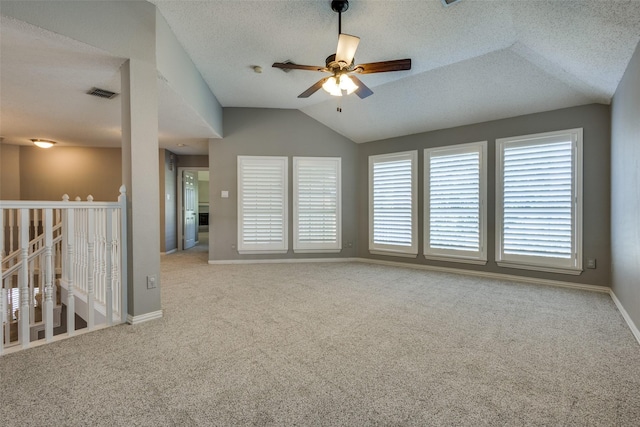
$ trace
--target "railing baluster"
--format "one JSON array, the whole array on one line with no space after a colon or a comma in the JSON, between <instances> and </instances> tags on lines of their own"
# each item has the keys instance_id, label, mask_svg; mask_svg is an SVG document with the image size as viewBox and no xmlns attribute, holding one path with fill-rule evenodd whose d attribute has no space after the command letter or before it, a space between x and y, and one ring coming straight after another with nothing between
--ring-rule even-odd
<instances>
[{"instance_id":1,"label":"railing baluster","mask_svg":"<svg viewBox=\"0 0 640 427\"><path fill-rule=\"evenodd\" d=\"M74 245L75 241L74 224L74 208L69 208L66 212L66 225L67 257L67 265L65 270L67 271L67 334L70 336L75 333L75 297L74 282L75 276Z\"/></svg>"},{"instance_id":2,"label":"railing baluster","mask_svg":"<svg viewBox=\"0 0 640 427\"><path fill-rule=\"evenodd\" d=\"M53 306L52 295L53 291L52 286L52 253L53 235L52 210L47 208L44 212L45 258L45 275L44 298L44 314L43 319L45 322L45 337L46 341L51 341L53 338Z\"/></svg>"},{"instance_id":3,"label":"railing baluster","mask_svg":"<svg viewBox=\"0 0 640 427\"><path fill-rule=\"evenodd\" d=\"M19 294L20 294L19 328L19 340L23 348L27 348L30 344L29 305L28 283L29 275L28 267L29 233L29 209L23 208L19 210L20 214L19 228L20 234L20 242L22 269L21 269Z\"/></svg>"}]
</instances>

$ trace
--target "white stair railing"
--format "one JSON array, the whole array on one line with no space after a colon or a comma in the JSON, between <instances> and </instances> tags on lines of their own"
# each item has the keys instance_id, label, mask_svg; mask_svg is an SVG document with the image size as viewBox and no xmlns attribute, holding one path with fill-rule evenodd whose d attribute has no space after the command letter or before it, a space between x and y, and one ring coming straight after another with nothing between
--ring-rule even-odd
<instances>
[{"instance_id":1,"label":"white stair railing","mask_svg":"<svg viewBox=\"0 0 640 427\"><path fill-rule=\"evenodd\" d=\"M95 202L90 195L86 202L78 201L70 202L66 194L61 202L0 201L0 262L2 275L0 285L0 354L54 340L54 328L62 325L61 310L66 305L66 337L76 334L76 315L82 319L88 331L126 321L126 204L125 189L122 185L118 202ZM41 340L39 334L43 330L45 335Z\"/></svg>"}]
</instances>

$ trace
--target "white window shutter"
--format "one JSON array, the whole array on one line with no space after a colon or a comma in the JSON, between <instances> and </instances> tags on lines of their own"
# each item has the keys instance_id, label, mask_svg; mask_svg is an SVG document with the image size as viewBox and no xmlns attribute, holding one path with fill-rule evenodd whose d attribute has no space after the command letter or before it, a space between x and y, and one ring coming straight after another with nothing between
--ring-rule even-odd
<instances>
[{"instance_id":1,"label":"white window shutter","mask_svg":"<svg viewBox=\"0 0 640 427\"><path fill-rule=\"evenodd\" d=\"M288 249L287 193L288 163L287 157L268 157L238 156L238 252L242 254L255 253L286 253Z\"/></svg>"},{"instance_id":2,"label":"white window shutter","mask_svg":"<svg viewBox=\"0 0 640 427\"><path fill-rule=\"evenodd\" d=\"M369 156L370 188L370 251L395 254L416 255L417 251L417 184L416 180L417 156L417 151L387 155Z\"/></svg>"},{"instance_id":3,"label":"white window shutter","mask_svg":"<svg viewBox=\"0 0 640 427\"><path fill-rule=\"evenodd\" d=\"M486 262L485 241L485 206L484 201L486 190L486 142L480 142L425 150L425 238L424 253L427 258L468 262L475 261Z\"/></svg>"},{"instance_id":4,"label":"white window shutter","mask_svg":"<svg viewBox=\"0 0 640 427\"><path fill-rule=\"evenodd\" d=\"M578 274L581 269L581 159L582 129L500 140L498 145L499 217L497 259L507 267L509 263L523 264L517 267L535 266L572 274ZM573 273L561 269L574 270Z\"/></svg>"},{"instance_id":5,"label":"white window shutter","mask_svg":"<svg viewBox=\"0 0 640 427\"><path fill-rule=\"evenodd\" d=\"M302 253L321 252L339 252L341 248L341 158L326 158L294 157L294 252Z\"/></svg>"}]
</instances>

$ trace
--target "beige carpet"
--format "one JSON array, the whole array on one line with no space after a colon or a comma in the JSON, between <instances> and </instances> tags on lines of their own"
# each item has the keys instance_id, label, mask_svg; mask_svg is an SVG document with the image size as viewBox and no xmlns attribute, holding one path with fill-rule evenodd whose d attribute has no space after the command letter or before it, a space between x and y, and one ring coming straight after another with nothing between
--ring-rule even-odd
<instances>
[{"instance_id":1,"label":"beige carpet","mask_svg":"<svg viewBox=\"0 0 640 427\"><path fill-rule=\"evenodd\" d=\"M637 426L640 419L640 348L607 294L495 281L449 274L355 263L329 264L206 265L207 253L195 250L162 257L162 293L165 316L159 320L135 326L124 325L0 358L0 419L3 426L45 425L110 426L270 425L309 426L414 425L418 426L547 425Z\"/></svg>"}]
</instances>

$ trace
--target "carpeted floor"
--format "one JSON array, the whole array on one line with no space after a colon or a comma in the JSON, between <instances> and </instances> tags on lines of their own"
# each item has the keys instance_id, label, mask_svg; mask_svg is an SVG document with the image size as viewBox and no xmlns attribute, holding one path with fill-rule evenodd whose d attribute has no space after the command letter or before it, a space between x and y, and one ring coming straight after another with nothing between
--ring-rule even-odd
<instances>
[{"instance_id":1,"label":"carpeted floor","mask_svg":"<svg viewBox=\"0 0 640 427\"><path fill-rule=\"evenodd\" d=\"M206 265L207 253L195 249L162 257L163 318L135 326L123 325L0 358L0 423L4 426L122 426L261 425L314 426L413 425L420 426L544 425L638 426L640 418L640 348L608 295L558 288L495 281L457 275L355 263L317 264Z\"/></svg>"}]
</instances>

